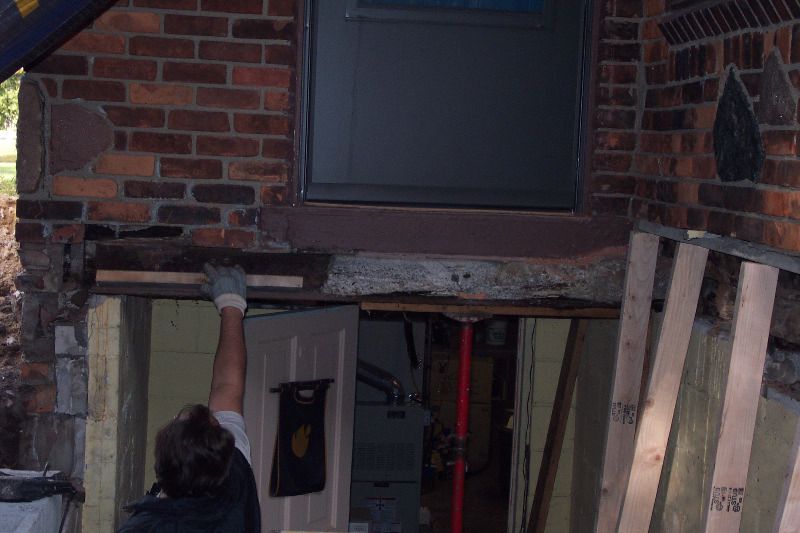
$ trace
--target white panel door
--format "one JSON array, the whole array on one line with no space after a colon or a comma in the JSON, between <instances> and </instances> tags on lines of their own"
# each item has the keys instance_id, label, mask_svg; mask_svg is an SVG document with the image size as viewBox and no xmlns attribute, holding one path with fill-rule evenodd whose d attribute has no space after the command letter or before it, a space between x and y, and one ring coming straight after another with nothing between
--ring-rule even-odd
<instances>
[{"instance_id":1,"label":"white panel door","mask_svg":"<svg viewBox=\"0 0 800 533\"><path fill-rule=\"evenodd\" d=\"M308 531L347 532L351 468L358 323L358 307L346 306L247 318L245 322L248 362L244 410L244 415L251 444L253 469L259 490L263 532L284 531ZM279 395L269 391L283 382L325 379L334 379L327 392L325 420L326 456L326 484L323 491L307 495L277 498L269 496L270 474L277 430Z\"/></svg>"}]
</instances>

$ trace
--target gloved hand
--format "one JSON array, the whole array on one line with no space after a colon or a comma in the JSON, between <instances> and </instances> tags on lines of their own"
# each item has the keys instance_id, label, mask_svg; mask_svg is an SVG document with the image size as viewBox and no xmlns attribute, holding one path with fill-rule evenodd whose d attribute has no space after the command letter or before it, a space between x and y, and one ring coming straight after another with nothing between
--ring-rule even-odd
<instances>
[{"instance_id":1,"label":"gloved hand","mask_svg":"<svg viewBox=\"0 0 800 533\"><path fill-rule=\"evenodd\" d=\"M247 307L246 298L246 278L245 273L239 266L233 267L215 267L208 263L206 263L203 268L208 280L201 288L202 292L212 299L220 314L224 307L234 307L240 310L244 316Z\"/></svg>"}]
</instances>

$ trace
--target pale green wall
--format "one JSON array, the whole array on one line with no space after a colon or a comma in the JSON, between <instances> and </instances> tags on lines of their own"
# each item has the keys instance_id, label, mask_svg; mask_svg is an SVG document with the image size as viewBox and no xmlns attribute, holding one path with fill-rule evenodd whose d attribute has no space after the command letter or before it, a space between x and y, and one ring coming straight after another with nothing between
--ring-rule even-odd
<instances>
[{"instance_id":1,"label":"pale green wall","mask_svg":"<svg viewBox=\"0 0 800 533\"><path fill-rule=\"evenodd\" d=\"M515 424L519 424L518 433L520 440L517 446L514 498L515 508L511 521L511 531L519 531L523 521L527 516L523 516L522 507L524 499L525 481L521 473L524 454L524 437L526 418L529 413L527 406L530 384L529 377L531 358L533 363L533 389L531 393L532 419L530 444L531 454L531 469L528 488L527 509L531 506L533 499L562 363L570 321L553 319L525 319L521 328L522 338L522 378L520 382L521 402L519 412L515 417ZM569 530L571 501L574 430L574 401L573 401L560 459L546 527L546 533L562 533Z\"/></svg>"},{"instance_id":2,"label":"pale green wall","mask_svg":"<svg viewBox=\"0 0 800 533\"><path fill-rule=\"evenodd\" d=\"M205 301L154 300L152 307L152 325L150 370L148 386L149 394L147 421L147 440L145 489L149 490L155 478L153 467L153 451L155 435L160 427L172 419L182 407L188 404L207 402L210 388L213 359L218 339L219 316L213 304Z\"/></svg>"},{"instance_id":3,"label":"pale green wall","mask_svg":"<svg viewBox=\"0 0 800 533\"><path fill-rule=\"evenodd\" d=\"M711 326L701 323L695 323L685 366L669 444L650 531L654 533L665 533L701 531L715 451L721 407L730 355L730 342L726 334ZM784 476L787 471L789 451L797 422L797 412L775 400L760 398L742 516L741 531L750 533L771 532Z\"/></svg>"}]
</instances>

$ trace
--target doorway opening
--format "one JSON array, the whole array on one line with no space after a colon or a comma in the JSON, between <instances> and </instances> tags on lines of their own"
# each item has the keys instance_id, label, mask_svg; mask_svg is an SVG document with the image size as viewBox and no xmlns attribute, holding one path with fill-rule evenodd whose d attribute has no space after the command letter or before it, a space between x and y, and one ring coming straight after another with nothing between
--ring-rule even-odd
<instances>
[{"instance_id":1,"label":"doorway opening","mask_svg":"<svg viewBox=\"0 0 800 533\"><path fill-rule=\"evenodd\" d=\"M350 523L369 522L372 533L448 533L452 470L452 421L455 415L454 387L457 365L459 323L437 313L362 312L358 317L358 357L399 378L403 387L403 402L387 402L387 393L361 381L350 386L354 397L353 440L348 449L349 492L338 500L348 502L345 517ZM516 533L526 528L569 326L569 319L497 317L480 322L475 327L464 529L468 533L491 529ZM187 300L150 300L152 315L146 385L146 440L135 468L143 473L142 490L152 482L152 441L156 430L186 404L207 402L218 321L213 304ZM566 531L579 514L591 508L592 488L582 481L584 463L592 464L586 453L573 450L600 449L598 431L590 431L593 413L582 414L574 405L595 403L590 396L583 396L580 377L570 419L570 429L564 445L548 522L548 531ZM603 376L602 361L612 359L616 320L592 320L591 361L587 376ZM248 316L278 313L282 320L291 315L301 321L305 312L278 308L250 309ZM405 431L385 431L385 421L405 423ZM395 477L398 465L405 465L412 474L402 479ZM271 457L271 444L264 442L265 456ZM394 453L387 455L378 446L381 442ZM262 476L269 478L268 465L265 461ZM326 307L306 312L319 315ZM87 431L87 454L92 445Z\"/></svg>"}]
</instances>

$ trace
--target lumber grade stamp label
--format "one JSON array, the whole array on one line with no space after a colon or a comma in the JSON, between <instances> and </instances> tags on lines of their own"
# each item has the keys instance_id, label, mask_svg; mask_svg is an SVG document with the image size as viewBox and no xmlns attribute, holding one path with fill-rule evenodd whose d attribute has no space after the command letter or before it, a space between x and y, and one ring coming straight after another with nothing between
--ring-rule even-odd
<instances>
[{"instance_id":1,"label":"lumber grade stamp label","mask_svg":"<svg viewBox=\"0 0 800 533\"><path fill-rule=\"evenodd\" d=\"M710 511L715 512L733 512L737 513L741 511L744 495L744 487L736 487L714 486L712 491Z\"/></svg>"},{"instance_id":2,"label":"lumber grade stamp label","mask_svg":"<svg viewBox=\"0 0 800 533\"><path fill-rule=\"evenodd\" d=\"M613 422L618 423L631 425L635 423L637 411L637 404L633 403L627 403L616 401L611 403L611 418Z\"/></svg>"}]
</instances>

